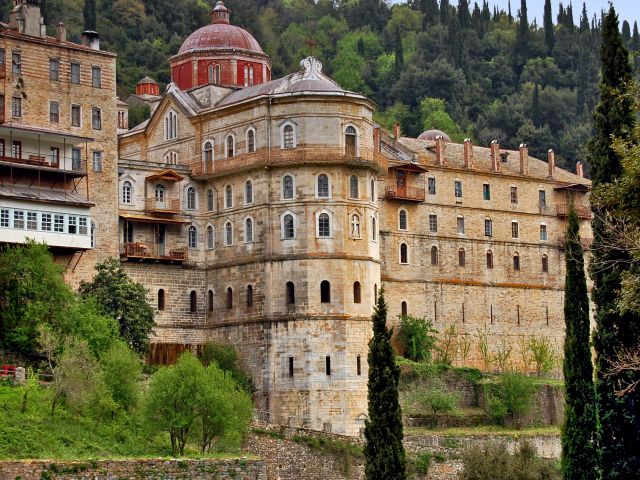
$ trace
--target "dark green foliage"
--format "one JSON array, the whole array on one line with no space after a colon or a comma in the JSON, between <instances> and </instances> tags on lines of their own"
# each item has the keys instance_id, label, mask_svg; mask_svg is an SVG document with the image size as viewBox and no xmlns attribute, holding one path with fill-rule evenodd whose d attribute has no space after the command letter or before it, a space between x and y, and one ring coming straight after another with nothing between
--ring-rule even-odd
<instances>
[{"instance_id":1,"label":"dark green foliage","mask_svg":"<svg viewBox=\"0 0 640 480\"><path fill-rule=\"evenodd\" d=\"M149 346L149 336L154 325L153 310L146 299L147 291L142 284L132 281L116 259L111 259L95 266L97 273L91 282L82 282L80 289L81 295L86 298L94 298L101 312L118 320L121 337L139 354L147 353Z\"/></svg>"},{"instance_id":2,"label":"dark green foliage","mask_svg":"<svg viewBox=\"0 0 640 480\"><path fill-rule=\"evenodd\" d=\"M128 121L128 125L130 129L138 125L144 121L150 118L150 107L148 103L139 103L133 105L129 108Z\"/></svg>"},{"instance_id":3,"label":"dark green foliage","mask_svg":"<svg viewBox=\"0 0 640 480\"><path fill-rule=\"evenodd\" d=\"M395 74L396 78L399 77L404 64L404 55L403 50L402 39L399 26L395 30L394 40L395 46Z\"/></svg>"},{"instance_id":4,"label":"dark green foliage","mask_svg":"<svg viewBox=\"0 0 640 480\"><path fill-rule=\"evenodd\" d=\"M551 0L545 0L544 11L544 17L543 22L545 38L545 44L547 48L547 55L551 56L553 49L555 45L555 35L552 14Z\"/></svg>"},{"instance_id":5,"label":"dark green foliage","mask_svg":"<svg viewBox=\"0 0 640 480\"><path fill-rule=\"evenodd\" d=\"M398 386L400 370L395 362L393 349L390 342L392 331L386 326L387 310L383 289L381 289L372 319L373 327L373 336L369 343L368 363L369 367L368 386L368 418L365 422L365 436L366 440L365 451L365 476L367 480L406 480L405 454L402 442L403 436L402 418L398 395Z\"/></svg>"},{"instance_id":6,"label":"dark green foliage","mask_svg":"<svg viewBox=\"0 0 640 480\"><path fill-rule=\"evenodd\" d=\"M592 359L589 340L590 332L589 303L584 264L584 256L579 234L579 218L572 208L568 218L568 225L565 237L565 258L566 270L564 307L565 325L564 358L563 370L565 385L565 403L564 424L562 434L562 468L564 480L584 480L592 478L597 467L597 452L595 447L596 421Z\"/></svg>"},{"instance_id":7,"label":"dark green foliage","mask_svg":"<svg viewBox=\"0 0 640 480\"><path fill-rule=\"evenodd\" d=\"M142 370L142 364L133 351L123 341L118 341L113 343L111 347L103 356L100 361L102 373L102 380L113 401L124 411L130 412L138 405L141 395L140 383Z\"/></svg>"},{"instance_id":8,"label":"dark green foliage","mask_svg":"<svg viewBox=\"0 0 640 480\"><path fill-rule=\"evenodd\" d=\"M400 320L400 326L398 336L398 340L403 349L405 358L418 362L422 361L431 362L432 356L437 340L436 334L439 332L433 327L432 322L423 317L403 316Z\"/></svg>"},{"instance_id":9,"label":"dark green foliage","mask_svg":"<svg viewBox=\"0 0 640 480\"><path fill-rule=\"evenodd\" d=\"M498 422L503 423L509 418L514 425L519 428L523 416L528 414L532 407L535 394L537 390L534 379L517 372L508 372L500 375L495 383L485 385L485 394L490 415Z\"/></svg>"},{"instance_id":10,"label":"dark green foliage","mask_svg":"<svg viewBox=\"0 0 640 480\"><path fill-rule=\"evenodd\" d=\"M233 346L225 344L221 344L213 342L208 342L203 346L201 361L206 366L212 363L216 363L219 368L224 371L229 372L232 377L240 387L251 393L252 387L251 380L240 367L237 352Z\"/></svg>"},{"instance_id":11,"label":"dark green foliage","mask_svg":"<svg viewBox=\"0 0 640 480\"><path fill-rule=\"evenodd\" d=\"M96 0L84 0L84 10L83 8L84 26L85 30L94 31L97 29L96 10Z\"/></svg>"},{"instance_id":12,"label":"dark green foliage","mask_svg":"<svg viewBox=\"0 0 640 480\"><path fill-rule=\"evenodd\" d=\"M532 104L532 122L536 128L540 128L542 123L542 116L540 104L539 91L539 87L537 82L534 87L533 93Z\"/></svg>"}]
</instances>

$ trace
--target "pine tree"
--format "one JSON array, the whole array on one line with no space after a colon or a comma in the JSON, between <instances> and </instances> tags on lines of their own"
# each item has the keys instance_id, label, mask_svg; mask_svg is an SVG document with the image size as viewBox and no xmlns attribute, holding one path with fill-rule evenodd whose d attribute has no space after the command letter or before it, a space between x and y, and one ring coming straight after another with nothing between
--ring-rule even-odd
<instances>
[{"instance_id":1,"label":"pine tree","mask_svg":"<svg viewBox=\"0 0 640 480\"><path fill-rule=\"evenodd\" d=\"M595 478L597 460L595 441L596 424L595 395L593 381L593 370L589 338L590 334L589 302L584 265L584 255L579 235L579 219L572 205L568 218L568 225L565 237L565 257L566 271L564 308L565 324L564 359L563 367L565 387L565 405L564 424L562 432L562 468L564 480L585 480Z\"/></svg>"},{"instance_id":2,"label":"pine tree","mask_svg":"<svg viewBox=\"0 0 640 480\"><path fill-rule=\"evenodd\" d=\"M386 327L387 309L383 291L381 289L372 319L373 325L373 336L369 343L368 363L369 367L368 386L368 418L365 422L365 479L370 480L406 480L405 461L405 454L402 442L403 435L401 411L398 396L398 386L400 371L395 362L394 353L390 341L392 330Z\"/></svg>"},{"instance_id":3,"label":"pine tree","mask_svg":"<svg viewBox=\"0 0 640 480\"><path fill-rule=\"evenodd\" d=\"M540 128L542 125L542 117L540 105L539 94L539 85L536 83L534 87L532 101L532 122L536 128Z\"/></svg>"},{"instance_id":4,"label":"pine tree","mask_svg":"<svg viewBox=\"0 0 640 480\"><path fill-rule=\"evenodd\" d=\"M551 56L553 49L555 45L555 35L553 22L552 15L551 0L545 0L544 11L544 19L543 23L545 38L545 44L547 48L547 55Z\"/></svg>"},{"instance_id":5,"label":"pine tree","mask_svg":"<svg viewBox=\"0 0 640 480\"><path fill-rule=\"evenodd\" d=\"M611 363L620 351L633 346L640 331L640 318L632 313L621 314L616 305L617 293L620 289L622 276L628 262L628 253L620 250L607 248L616 241L604 220L610 212L595 205L592 225L594 237L591 273L594 285L592 297L596 307L596 330L593 341L596 352L596 366L597 370L596 391L598 418L599 467L601 480L636 478L640 469L640 388L621 398L615 394L621 379L632 381L640 377L640 373L625 372L619 375L609 375ZM634 113L628 93L628 82L633 78L627 50L622 41L618 28L618 18L612 5L602 24L600 101L594 114L595 135L589 145L589 150L594 190L619 178L622 171L621 157L612 147L612 136L626 141L634 125Z\"/></svg>"},{"instance_id":6,"label":"pine tree","mask_svg":"<svg viewBox=\"0 0 640 480\"><path fill-rule=\"evenodd\" d=\"M95 0L85 0L84 5L83 13L85 25L85 30L95 31L97 27L96 12L96 4Z\"/></svg>"}]
</instances>

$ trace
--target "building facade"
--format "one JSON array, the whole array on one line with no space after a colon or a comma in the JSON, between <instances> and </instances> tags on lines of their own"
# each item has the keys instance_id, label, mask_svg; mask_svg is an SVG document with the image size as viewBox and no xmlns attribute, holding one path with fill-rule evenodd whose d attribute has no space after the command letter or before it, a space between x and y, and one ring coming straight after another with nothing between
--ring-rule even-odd
<instances>
[{"instance_id":1,"label":"building facade","mask_svg":"<svg viewBox=\"0 0 640 480\"><path fill-rule=\"evenodd\" d=\"M149 299L157 309L151 361L169 363L184 349L194 349L212 339L235 345L255 385L257 410L266 421L358 435L366 417L367 357L371 315L379 290L384 286L392 324L403 314L426 316L442 331L455 331L455 349L450 352L452 362L494 369L481 354L484 341L491 358L499 358L501 348L512 346L511 362L519 362L518 346L524 339L541 336L559 343L563 334L563 254L561 242L568 205L573 200L584 220L583 235L589 238L588 180L555 167L552 151L547 162L530 157L524 144L518 152L504 151L495 141L489 149L451 143L442 132L426 132L418 140L385 133L373 121L373 104L361 95L343 89L324 74L320 62L310 57L302 60L300 71L271 82L269 60L249 33L229 24L229 10L219 1L212 13L212 24L191 35L172 62L173 82L155 104L150 119L120 136L118 168L119 234L120 256L128 274L149 288ZM260 61L262 76L248 83L241 61ZM228 65L227 74L216 75L215 65Z\"/></svg>"},{"instance_id":2,"label":"building facade","mask_svg":"<svg viewBox=\"0 0 640 480\"><path fill-rule=\"evenodd\" d=\"M117 232L117 160L115 55L99 50L99 41L96 32L85 32L82 45L67 41L65 26L58 23L55 37L47 36L40 12L40 0L15 0L9 24L0 26L0 243L23 243L29 239L47 243L58 262L65 266L67 279L74 285L92 277L94 264L118 253Z\"/></svg>"}]
</instances>

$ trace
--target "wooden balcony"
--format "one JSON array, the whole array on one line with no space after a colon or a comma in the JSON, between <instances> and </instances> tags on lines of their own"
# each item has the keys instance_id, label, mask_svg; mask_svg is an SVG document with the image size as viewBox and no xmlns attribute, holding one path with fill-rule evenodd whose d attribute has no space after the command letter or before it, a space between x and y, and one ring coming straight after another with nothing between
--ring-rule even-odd
<instances>
[{"instance_id":1,"label":"wooden balcony","mask_svg":"<svg viewBox=\"0 0 640 480\"><path fill-rule=\"evenodd\" d=\"M592 219L592 214L590 206L579 205L574 205L574 208L579 218L586 219ZM568 215L570 210L570 206L566 204L559 204L556 206L557 212L557 216L561 218L566 218Z\"/></svg>"},{"instance_id":2,"label":"wooden balcony","mask_svg":"<svg viewBox=\"0 0 640 480\"><path fill-rule=\"evenodd\" d=\"M86 164L87 165L86 159L80 158L75 159L64 157L60 157L53 159L49 156L42 154L23 152L22 157L16 157L4 155L0 155L0 162L11 164L18 166L25 166L29 168L33 168L46 170L50 172L57 172L69 174L76 176L83 176L87 174Z\"/></svg>"},{"instance_id":3,"label":"wooden balcony","mask_svg":"<svg viewBox=\"0 0 640 480\"><path fill-rule=\"evenodd\" d=\"M390 199L417 202L425 202L425 188L408 187L388 186L386 188L386 192L385 198Z\"/></svg>"},{"instance_id":4,"label":"wooden balcony","mask_svg":"<svg viewBox=\"0 0 640 480\"><path fill-rule=\"evenodd\" d=\"M176 263L183 263L188 261L188 249L185 247L175 247L173 248L165 247L165 253L160 252L158 245L149 246L146 244L137 242L127 243L121 245L121 257L133 260L157 262Z\"/></svg>"},{"instance_id":5,"label":"wooden balcony","mask_svg":"<svg viewBox=\"0 0 640 480\"><path fill-rule=\"evenodd\" d=\"M174 214L180 213L181 208L180 205L180 199L176 198L170 198L160 199L153 197L146 199L146 210L149 212L159 213Z\"/></svg>"}]
</instances>

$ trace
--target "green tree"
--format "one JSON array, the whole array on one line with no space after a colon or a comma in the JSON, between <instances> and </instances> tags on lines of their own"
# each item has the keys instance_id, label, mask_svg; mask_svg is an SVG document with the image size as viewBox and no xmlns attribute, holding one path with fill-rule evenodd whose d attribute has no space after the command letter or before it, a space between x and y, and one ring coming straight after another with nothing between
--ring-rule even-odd
<instances>
[{"instance_id":1,"label":"green tree","mask_svg":"<svg viewBox=\"0 0 640 480\"><path fill-rule=\"evenodd\" d=\"M130 279L125 271L116 259L110 259L96 266L97 273L91 282L82 282L80 288L81 295L86 298L94 298L101 312L118 320L121 337L137 352L143 354L147 352L149 347L149 336L154 325L153 310L146 299L147 291L143 285Z\"/></svg>"},{"instance_id":2,"label":"green tree","mask_svg":"<svg viewBox=\"0 0 640 480\"><path fill-rule=\"evenodd\" d=\"M393 349L390 342L392 331L386 327L387 311L383 288L381 289L372 319L373 327L373 336L369 343L368 363L369 367L368 388L368 411L369 417L365 422L365 476L367 480L406 480L406 464L405 453L402 442L403 432L401 410L398 397L398 386L400 370L395 361Z\"/></svg>"},{"instance_id":3,"label":"green tree","mask_svg":"<svg viewBox=\"0 0 640 480\"><path fill-rule=\"evenodd\" d=\"M205 366L215 363L222 370L229 373L239 386L249 392L252 388L251 380L240 366L237 352L235 348L228 344L224 344L213 342L206 342L203 348L201 360Z\"/></svg>"},{"instance_id":4,"label":"green tree","mask_svg":"<svg viewBox=\"0 0 640 480\"><path fill-rule=\"evenodd\" d=\"M84 3L83 15L84 17L84 26L85 30L95 31L97 27L96 12L96 4L95 0L85 0Z\"/></svg>"},{"instance_id":5,"label":"green tree","mask_svg":"<svg viewBox=\"0 0 640 480\"><path fill-rule=\"evenodd\" d=\"M113 342L111 347L100 360L102 379L110 396L117 405L125 411L132 411L139 403L141 396L141 391L140 384L142 369L142 364L138 358L125 342L121 341Z\"/></svg>"},{"instance_id":6,"label":"green tree","mask_svg":"<svg viewBox=\"0 0 640 480\"><path fill-rule=\"evenodd\" d=\"M395 72L396 78L399 76L404 65L404 52L402 43L402 39L399 26L397 26L394 33L395 57Z\"/></svg>"},{"instance_id":7,"label":"green tree","mask_svg":"<svg viewBox=\"0 0 640 480\"><path fill-rule=\"evenodd\" d=\"M522 72L522 69L529 57L529 45L530 41L529 36L529 25L528 20L526 0L521 0L521 6L519 12L519 21L517 30L517 34L514 51L514 66L515 70L518 75Z\"/></svg>"},{"instance_id":8,"label":"green tree","mask_svg":"<svg viewBox=\"0 0 640 480\"><path fill-rule=\"evenodd\" d=\"M423 119L423 130L437 129L446 133L455 141L462 141L466 136L462 129L451 117L446 111L446 104L444 99L427 97L420 102L420 113Z\"/></svg>"},{"instance_id":9,"label":"green tree","mask_svg":"<svg viewBox=\"0 0 640 480\"><path fill-rule=\"evenodd\" d=\"M533 90L532 107L532 122L536 128L540 128L542 125L542 116L540 104L539 91L539 87L537 83L536 83Z\"/></svg>"},{"instance_id":10,"label":"green tree","mask_svg":"<svg viewBox=\"0 0 640 480\"><path fill-rule=\"evenodd\" d=\"M575 210L571 209L568 219L568 224L565 236L565 261L566 269L564 306L565 326L564 354L565 406L564 425L562 431L562 469L565 480L583 480L593 478L597 467L597 459L595 442L596 422L592 359L589 341L590 332L589 305L588 293L584 268L584 255L579 234L579 220Z\"/></svg>"},{"instance_id":11,"label":"green tree","mask_svg":"<svg viewBox=\"0 0 640 480\"><path fill-rule=\"evenodd\" d=\"M429 25L433 25L439 23L439 8L437 0L420 0L420 9L423 15L423 31Z\"/></svg>"},{"instance_id":12,"label":"green tree","mask_svg":"<svg viewBox=\"0 0 640 480\"><path fill-rule=\"evenodd\" d=\"M532 407L534 396L537 390L533 379L517 372L507 372L500 375L496 384L491 385L487 385L485 390L488 402L488 407L490 415L499 421L503 421L509 415L513 423L519 428L522 416L528 414Z\"/></svg>"},{"instance_id":13,"label":"green tree","mask_svg":"<svg viewBox=\"0 0 640 480\"><path fill-rule=\"evenodd\" d=\"M405 357L414 361L425 361L430 362L432 359L432 354L436 345L437 339L436 334L439 332L433 327L432 322L423 317L402 316L400 320L400 325L398 339L403 348Z\"/></svg>"},{"instance_id":14,"label":"green tree","mask_svg":"<svg viewBox=\"0 0 640 480\"><path fill-rule=\"evenodd\" d=\"M553 49L555 45L555 35L552 14L551 0L545 0L544 9L543 28L544 26L545 43L547 51L547 55L551 56Z\"/></svg>"}]
</instances>

